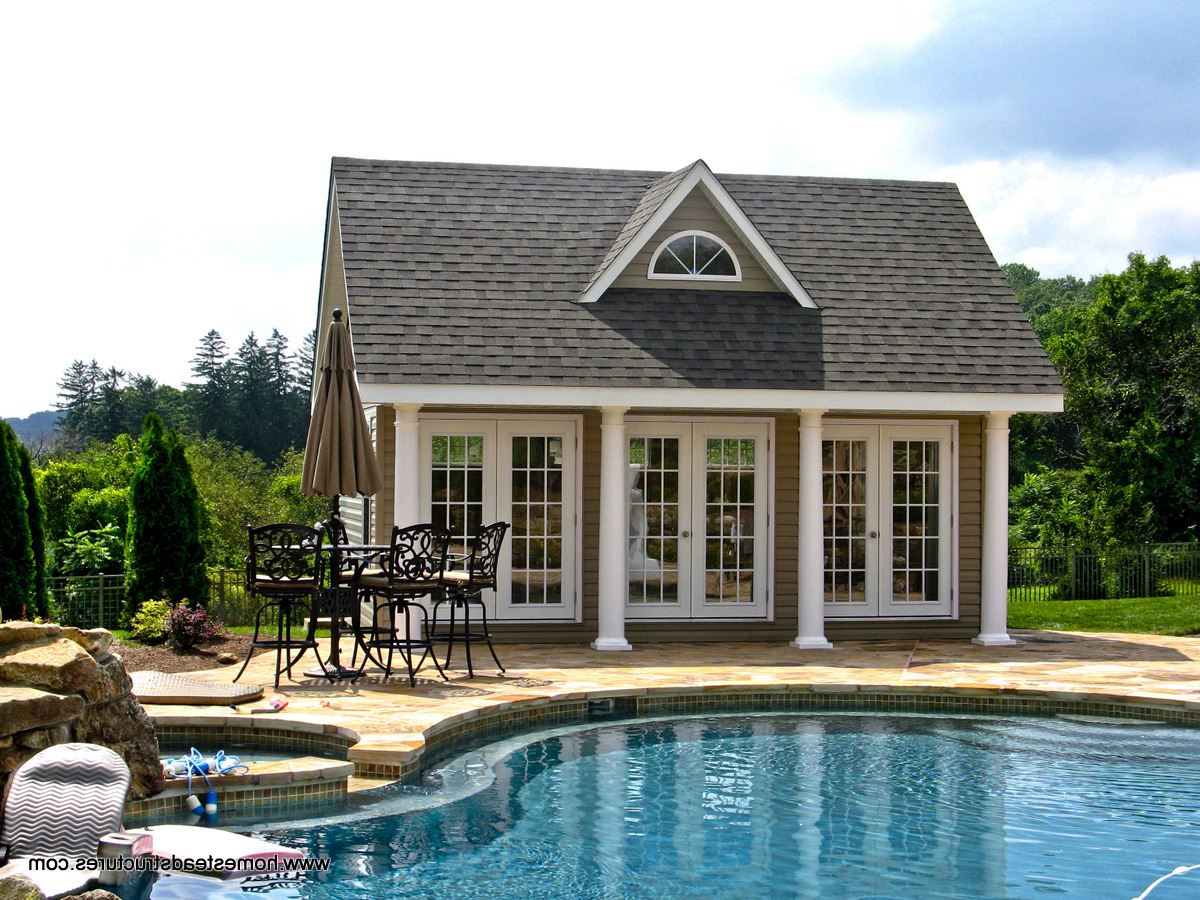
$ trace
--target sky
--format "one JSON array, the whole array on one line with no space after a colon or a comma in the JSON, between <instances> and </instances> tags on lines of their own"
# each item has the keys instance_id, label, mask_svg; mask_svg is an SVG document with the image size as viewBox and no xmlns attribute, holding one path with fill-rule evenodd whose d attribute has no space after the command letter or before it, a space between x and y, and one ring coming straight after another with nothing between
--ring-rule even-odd
<instances>
[{"instance_id":1,"label":"sky","mask_svg":"<svg viewBox=\"0 0 1200 900\"><path fill-rule=\"evenodd\" d=\"M73 360L92 361L182 386L202 335L215 328L232 351L252 332L262 342L277 328L296 349L314 327L331 156L675 171L699 157L721 172L951 181L957 183L999 262L1023 262L1049 277L1120 272L1133 250L1188 266L1200 253L1200 3L1185 0L790 2L488 3L124 3L8 4L0 15L1 161L7 184L0 236L5 347L0 354L0 416L16 417L55 407L58 383Z\"/></svg>"}]
</instances>

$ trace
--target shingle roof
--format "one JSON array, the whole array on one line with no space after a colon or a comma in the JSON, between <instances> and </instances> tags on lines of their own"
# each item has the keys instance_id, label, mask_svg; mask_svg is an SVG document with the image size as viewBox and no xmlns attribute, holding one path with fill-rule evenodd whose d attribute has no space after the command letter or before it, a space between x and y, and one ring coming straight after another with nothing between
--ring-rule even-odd
<instances>
[{"instance_id":1,"label":"shingle roof","mask_svg":"<svg viewBox=\"0 0 1200 900\"><path fill-rule=\"evenodd\" d=\"M333 172L359 377L364 382L631 386L1061 393L1059 381L954 184L719 174L720 181L818 305L819 311L806 310L785 294L686 289L609 289L597 303L577 304L578 297L684 173L393 162L335 158Z\"/></svg>"}]
</instances>

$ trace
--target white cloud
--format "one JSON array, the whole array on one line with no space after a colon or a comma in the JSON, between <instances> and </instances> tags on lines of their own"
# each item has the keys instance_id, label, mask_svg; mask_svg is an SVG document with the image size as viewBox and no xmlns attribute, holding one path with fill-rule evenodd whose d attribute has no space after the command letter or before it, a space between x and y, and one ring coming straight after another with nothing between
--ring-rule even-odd
<instances>
[{"instance_id":1,"label":"white cloud","mask_svg":"<svg viewBox=\"0 0 1200 900\"><path fill-rule=\"evenodd\" d=\"M252 328L261 338L277 327L296 345L313 326L330 156L672 169L703 156L717 171L958 180L1001 262L1019 258L1051 274L1119 270L1127 252L1196 254L1182 236L1197 235L1197 176L1099 162L1081 166L1022 157L979 163L920 155L930 112L864 107L852 97L834 97L821 80L827 70L872 67L937 38L958 7L940 0L918 3L693 3L683 17L676 6L625 1L600 5L346 2L336 9L318 3L216 3L197 8L145 3L26 5L9 10L0 44L0 76L9 87L0 103L9 139L0 148L0 163L9 176L0 245L5 275L5 325L29 333L0 354L0 415L23 415L53 404L56 382L73 359L92 359L180 384L200 336L215 327L234 349Z\"/></svg>"},{"instance_id":2,"label":"white cloud","mask_svg":"<svg viewBox=\"0 0 1200 900\"><path fill-rule=\"evenodd\" d=\"M1130 166L1103 162L1070 164L1049 159L975 162L941 169L931 177L957 182L999 262L1020 262L1039 270L1046 278L1071 274L1080 277L1124 270L1129 252L1142 252L1150 256L1168 255L1176 266L1189 265L1200 253L1200 170L1146 172Z\"/></svg>"}]
</instances>

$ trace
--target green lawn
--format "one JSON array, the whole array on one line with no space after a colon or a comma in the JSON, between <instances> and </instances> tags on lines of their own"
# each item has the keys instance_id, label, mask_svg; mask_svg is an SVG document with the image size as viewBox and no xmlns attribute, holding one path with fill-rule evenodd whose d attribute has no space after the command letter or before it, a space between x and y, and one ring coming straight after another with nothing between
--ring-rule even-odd
<instances>
[{"instance_id":1,"label":"green lawn","mask_svg":"<svg viewBox=\"0 0 1200 900\"><path fill-rule=\"evenodd\" d=\"M1200 633L1200 596L1061 601L1011 601L1008 608L1008 624L1010 628L1098 632L1145 633L1167 635L1184 635Z\"/></svg>"}]
</instances>

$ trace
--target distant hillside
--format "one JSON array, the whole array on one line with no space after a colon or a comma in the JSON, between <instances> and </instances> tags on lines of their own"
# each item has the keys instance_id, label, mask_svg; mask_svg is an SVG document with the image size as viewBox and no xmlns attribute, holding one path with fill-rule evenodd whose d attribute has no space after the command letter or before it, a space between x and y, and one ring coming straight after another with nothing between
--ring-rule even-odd
<instances>
[{"instance_id":1,"label":"distant hillside","mask_svg":"<svg viewBox=\"0 0 1200 900\"><path fill-rule=\"evenodd\" d=\"M36 440L40 437L51 438L56 429L55 424L62 413L56 410L47 410L34 413L24 418L6 418L5 420L14 430L19 439L25 443Z\"/></svg>"}]
</instances>

